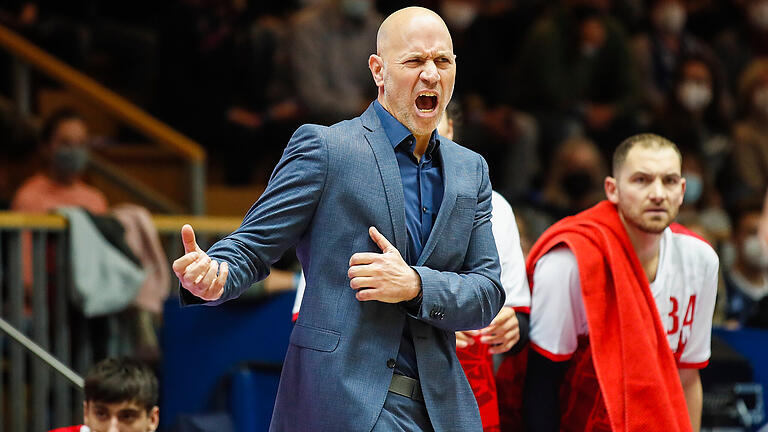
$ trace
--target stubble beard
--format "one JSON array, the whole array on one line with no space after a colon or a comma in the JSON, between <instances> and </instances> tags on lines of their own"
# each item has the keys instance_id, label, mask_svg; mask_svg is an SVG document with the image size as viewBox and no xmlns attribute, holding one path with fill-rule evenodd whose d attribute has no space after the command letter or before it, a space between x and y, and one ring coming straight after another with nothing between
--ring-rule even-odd
<instances>
[{"instance_id":1,"label":"stubble beard","mask_svg":"<svg viewBox=\"0 0 768 432\"><path fill-rule=\"evenodd\" d=\"M414 101L409 99L402 107L401 102L396 96L389 105L392 110L391 114L407 128L414 136L431 134L433 130L435 130L442 115L442 109L439 105L436 109L441 110L438 116L435 116L437 120L432 128L427 127L423 128L419 126L418 118L412 112ZM390 75L386 74L384 78L384 84L385 94L396 95L396 90L391 81Z\"/></svg>"},{"instance_id":2,"label":"stubble beard","mask_svg":"<svg viewBox=\"0 0 768 432\"><path fill-rule=\"evenodd\" d=\"M670 207L666 216L662 216L661 219L651 220L646 219L643 213L635 214L633 212L622 209L622 213L625 221L642 232L650 234L660 234L673 222L677 215L678 210Z\"/></svg>"}]
</instances>

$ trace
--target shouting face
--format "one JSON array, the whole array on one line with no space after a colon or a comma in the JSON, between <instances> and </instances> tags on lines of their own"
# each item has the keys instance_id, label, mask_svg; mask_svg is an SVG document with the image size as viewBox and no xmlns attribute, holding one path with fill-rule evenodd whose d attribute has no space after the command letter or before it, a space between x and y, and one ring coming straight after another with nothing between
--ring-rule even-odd
<instances>
[{"instance_id":1,"label":"shouting face","mask_svg":"<svg viewBox=\"0 0 768 432\"><path fill-rule=\"evenodd\" d=\"M379 91L378 99L382 106L411 131L417 138L430 135L436 127L452 95L455 80L456 66L451 37L442 19L427 9L413 7L401 10L388 17L381 26L377 40L378 54L370 56L369 65Z\"/></svg>"}]
</instances>

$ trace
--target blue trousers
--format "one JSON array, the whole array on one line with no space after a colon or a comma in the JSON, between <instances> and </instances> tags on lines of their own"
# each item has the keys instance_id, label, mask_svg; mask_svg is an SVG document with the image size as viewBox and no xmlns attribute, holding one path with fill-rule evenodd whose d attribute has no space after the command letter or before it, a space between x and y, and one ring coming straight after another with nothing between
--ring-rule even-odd
<instances>
[{"instance_id":1,"label":"blue trousers","mask_svg":"<svg viewBox=\"0 0 768 432\"><path fill-rule=\"evenodd\" d=\"M424 402L415 400L388 391L384 406L377 421L371 432L433 432L434 430L430 421Z\"/></svg>"}]
</instances>

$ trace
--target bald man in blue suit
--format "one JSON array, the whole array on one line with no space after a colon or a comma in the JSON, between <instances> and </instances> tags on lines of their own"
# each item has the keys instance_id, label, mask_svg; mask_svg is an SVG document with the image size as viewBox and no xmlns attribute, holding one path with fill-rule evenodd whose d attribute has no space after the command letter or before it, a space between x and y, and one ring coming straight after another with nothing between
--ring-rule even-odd
<instances>
[{"instance_id":1,"label":"bald man in blue suit","mask_svg":"<svg viewBox=\"0 0 768 432\"><path fill-rule=\"evenodd\" d=\"M182 283L182 302L215 305L237 296L253 282L267 276L271 264L294 243L307 280L301 313L291 336L271 425L272 431L482 431L477 405L455 353L455 331L487 327L504 303L505 295L499 281L500 268L491 228L491 191L486 162L478 155L437 134L436 126L452 94L456 70L451 37L441 17L426 9L413 7L394 12L382 24L377 37L377 51L368 61L379 94L362 116L330 126L305 125L295 131L262 196L247 213L240 228L204 252L197 246L191 226L181 229L186 254L174 262L174 270Z\"/></svg>"}]
</instances>

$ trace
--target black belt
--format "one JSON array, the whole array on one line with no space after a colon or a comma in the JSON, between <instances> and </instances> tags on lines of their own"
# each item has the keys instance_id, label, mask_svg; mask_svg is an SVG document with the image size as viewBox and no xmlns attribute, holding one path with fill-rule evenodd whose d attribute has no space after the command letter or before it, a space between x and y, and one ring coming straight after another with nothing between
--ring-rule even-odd
<instances>
[{"instance_id":1,"label":"black belt","mask_svg":"<svg viewBox=\"0 0 768 432\"><path fill-rule=\"evenodd\" d=\"M424 401L424 400L420 385L418 380L405 376L394 373L389 387L389 391L412 399L418 401Z\"/></svg>"}]
</instances>

